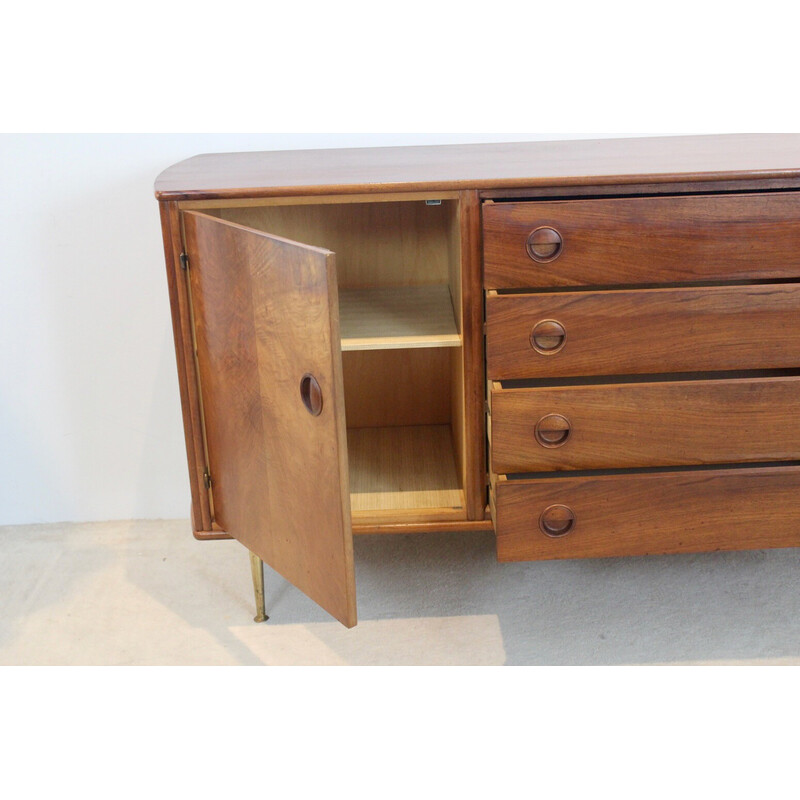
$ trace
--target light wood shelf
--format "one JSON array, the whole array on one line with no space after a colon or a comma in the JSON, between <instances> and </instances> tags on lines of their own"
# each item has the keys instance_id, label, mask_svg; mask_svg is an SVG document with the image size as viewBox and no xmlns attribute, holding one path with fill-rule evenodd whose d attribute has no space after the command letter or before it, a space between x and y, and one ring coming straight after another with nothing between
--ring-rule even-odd
<instances>
[{"instance_id":1,"label":"light wood shelf","mask_svg":"<svg viewBox=\"0 0 800 800\"><path fill-rule=\"evenodd\" d=\"M452 347L460 347L461 341L456 325L449 286L435 286L361 289L341 289L339 295L341 343L341 351Z\"/></svg>"},{"instance_id":2,"label":"light wood shelf","mask_svg":"<svg viewBox=\"0 0 800 800\"><path fill-rule=\"evenodd\" d=\"M422 425L375 428L348 429L348 446L351 508L355 518L361 513L419 509L438 510L446 514L459 512L463 507L463 493L460 489L450 425Z\"/></svg>"}]
</instances>

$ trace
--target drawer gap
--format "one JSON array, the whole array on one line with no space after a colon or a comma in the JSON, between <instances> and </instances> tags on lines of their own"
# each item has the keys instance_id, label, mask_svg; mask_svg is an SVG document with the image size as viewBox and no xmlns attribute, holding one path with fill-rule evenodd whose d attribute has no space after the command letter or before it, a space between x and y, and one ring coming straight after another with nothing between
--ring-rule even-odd
<instances>
[{"instance_id":1,"label":"drawer gap","mask_svg":"<svg viewBox=\"0 0 800 800\"><path fill-rule=\"evenodd\" d=\"M679 191L665 183L663 190L654 189L652 184L644 186L632 184L622 189L616 186L614 190L602 186L592 187L583 187L578 191L570 192L561 188L545 187L537 193L526 194L507 190L503 192L487 191L480 193L483 201L499 204L528 202L533 203L584 200L628 199L632 196L640 198L691 197L723 195L754 195L793 192L798 190L797 181L791 179L782 184L776 183L763 189L756 188L750 183L721 182L700 184L695 184L696 191L687 190Z\"/></svg>"},{"instance_id":2,"label":"drawer gap","mask_svg":"<svg viewBox=\"0 0 800 800\"><path fill-rule=\"evenodd\" d=\"M744 462L729 464L680 465L676 466L579 470L521 473L512 473L497 477L502 478L510 482L517 480L537 480L618 475L650 474L728 470L740 470L750 468L791 467L800 466L800 460L788 460L786 461L752 462Z\"/></svg>"},{"instance_id":3,"label":"drawer gap","mask_svg":"<svg viewBox=\"0 0 800 800\"><path fill-rule=\"evenodd\" d=\"M800 376L800 369L778 369L774 370L752 370L646 374L642 375L611 375L564 377L504 380L494 383L504 390L570 386L647 383L665 382L725 380L738 379L762 379L796 377Z\"/></svg>"},{"instance_id":4,"label":"drawer gap","mask_svg":"<svg viewBox=\"0 0 800 800\"><path fill-rule=\"evenodd\" d=\"M777 285L800 283L800 277L793 278L716 281L622 284L566 286L519 288L499 288L490 290L501 296L509 295L552 294L559 294L606 291L622 291L654 289L700 288Z\"/></svg>"}]
</instances>

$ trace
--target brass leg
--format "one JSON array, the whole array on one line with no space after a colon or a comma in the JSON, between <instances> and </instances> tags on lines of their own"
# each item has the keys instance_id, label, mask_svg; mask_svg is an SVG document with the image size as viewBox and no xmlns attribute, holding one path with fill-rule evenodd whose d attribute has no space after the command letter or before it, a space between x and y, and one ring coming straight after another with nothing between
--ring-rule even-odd
<instances>
[{"instance_id":1,"label":"brass leg","mask_svg":"<svg viewBox=\"0 0 800 800\"><path fill-rule=\"evenodd\" d=\"M264 582L263 561L255 554L250 552L251 568L254 587L256 607L256 615L253 620L258 623L268 620L265 610Z\"/></svg>"}]
</instances>

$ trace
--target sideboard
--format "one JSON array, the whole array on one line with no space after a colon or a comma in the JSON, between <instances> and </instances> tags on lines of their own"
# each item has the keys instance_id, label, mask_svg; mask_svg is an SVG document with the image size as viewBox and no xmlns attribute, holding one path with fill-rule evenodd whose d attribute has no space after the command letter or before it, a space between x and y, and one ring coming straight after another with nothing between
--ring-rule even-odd
<instances>
[{"instance_id":1,"label":"sideboard","mask_svg":"<svg viewBox=\"0 0 800 800\"><path fill-rule=\"evenodd\" d=\"M193 157L166 170L157 180L188 461L192 524L197 539L237 538L252 554L259 615L263 620L263 562L268 564L346 626L356 625L353 534L494 531L499 561L604 557L797 546L800 533L800 134L739 134L462 145L218 154Z\"/></svg>"}]
</instances>

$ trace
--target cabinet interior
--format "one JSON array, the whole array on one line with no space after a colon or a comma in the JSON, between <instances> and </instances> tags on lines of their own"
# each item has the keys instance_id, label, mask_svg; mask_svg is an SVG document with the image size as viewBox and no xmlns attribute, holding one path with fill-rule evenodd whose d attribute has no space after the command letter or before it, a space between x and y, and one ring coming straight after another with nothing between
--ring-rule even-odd
<instances>
[{"instance_id":1,"label":"cabinet interior","mask_svg":"<svg viewBox=\"0 0 800 800\"><path fill-rule=\"evenodd\" d=\"M368 202L271 204L219 209L212 212L229 221L336 253L352 516L355 525L411 523L465 519L466 454L463 325L459 206L457 199L422 198Z\"/></svg>"}]
</instances>

